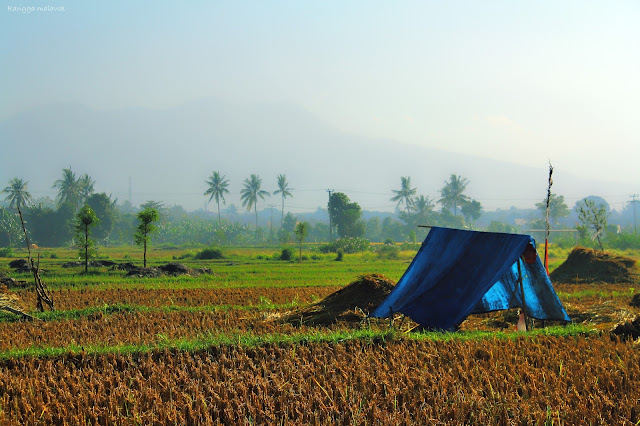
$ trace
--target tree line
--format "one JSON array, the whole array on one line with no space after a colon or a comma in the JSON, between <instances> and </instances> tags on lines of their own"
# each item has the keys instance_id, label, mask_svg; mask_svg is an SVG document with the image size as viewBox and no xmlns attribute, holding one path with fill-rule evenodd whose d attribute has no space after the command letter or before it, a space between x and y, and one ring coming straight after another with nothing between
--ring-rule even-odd
<instances>
[{"instance_id":1,"label":"tree line","mask_svg":"<svg viewBox=\"0 0 640 426\"><path fill-rule=\"evenodd\" d=\"M160 202L148 201L136 209L127 201L118 206L117 201L105 193L96 193L94 180L86 173L79 176L69 168L64 168L60 178L51 185L57 190L56 200L34 200L28 189L28 182L14 177L3 190L10 208L0 208L0 247L16 246L21 239L19 227L12 209L19 206L23 210L31 240L43 246L62 246L77 241L77 214L88 207L96 216L96 221L91 224L93 238L101 244L130 244L136 242L135 235L139 220L138 213L147 209L154 209L158 215L156 232L154 238L159 244L285 244L299 238L295 227L304 222L304 238L309 242L325 242L341 238L362 238L372 241L416 242L423 239L427 231L417 227L423 225L475 229L475 223L484 212L481 203L465 194L469 180L454 173L443 183L438 200L418 193L409 176L401 176L399 189L392 190L390 200L396 203L396 216L364 218L360 205L341 192L331 191L326 208L326 220L308 220L285 212L285 201L295 193L284 174L277 175L277 189L271 193L263 189L263 182L259 175L253 174L243 181L241 193L242 206L254 215L254 227L221 217L220 204L226 204L225 195L229 194L229 178L215 170L205 182L204 196L217 204L217 221L194 214L188 214L180 206L166 207ZM585 200L578 230L581 238L601 242L609 230L607 211L600 212L601 205ZM269 196L278 196L280 200L280 224L274 229L272 219L267 227L259 227L257 206ZM562 195L552 194L550 201L550 218L552 227L558 227L561 219L569 215L570 211ZM516 227L505 223L490 223L488 230L502 232L517 232ZM543 228L542 219L536 219L530 226ZM546 210L546 199L535 205L540 210Z\"/></svg>"}]
</instances>

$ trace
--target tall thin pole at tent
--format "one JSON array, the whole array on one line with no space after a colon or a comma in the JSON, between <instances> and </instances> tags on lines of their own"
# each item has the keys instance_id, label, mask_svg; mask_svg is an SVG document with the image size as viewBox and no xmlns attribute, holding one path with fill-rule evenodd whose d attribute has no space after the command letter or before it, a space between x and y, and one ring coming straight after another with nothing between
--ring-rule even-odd
<instances>
[{"instance_id":1,"label":"tall thin pole at tent","mask_svg":"<svg viewBox=\"0 0 640 426\"><path fill-rule=\"evenodd\" d=\"M545 243L544 264L547 275L549 275L548 260L548 243L550 232L549 213L550 209L551 187L553 183L552 176L553 170L553 166L549 162L549 168L548 187L546 205L546 224Z\"/></svg>"},{"instance_id":2,"label":"tall thin pole at tent","mask_svg":"<svg viewBox=\"0 0 640 426\"><path fill-rule=\"evenodd\" d=\"M518 258L517 263L518 275L518 279L520 286L521 295L522 301L522 311L524 315L525 321L525 326L527 322L525 295L524 291L523 278L521 269L520 258Z\"/></svg>"}]
</instances>

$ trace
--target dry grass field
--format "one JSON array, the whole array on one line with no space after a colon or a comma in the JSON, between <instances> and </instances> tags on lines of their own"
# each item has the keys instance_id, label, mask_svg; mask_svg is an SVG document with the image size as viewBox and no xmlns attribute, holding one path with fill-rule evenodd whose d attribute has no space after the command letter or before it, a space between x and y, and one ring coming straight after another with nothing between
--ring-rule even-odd
<instances>
[{"instance_id":1,"label":"dry grass field","mask_svg":"<svg viewBox=\"0 0 640 426\"><path fill-rule=\"evenodd\" d=\"M515 312L503 312L469 317L457 333L409 332L411 321L396 321L392 330L386 321L347 321L320 326L282 321L290 314L319 301L365 273L381 273L393 281L398 280L413 255L409 251L396 260L380 259L370 254L352 255L340 263L327 256L299 263L273 260L273 252L247 249L230 254L221 261L197 261L185 256L179 261L191 266L206 266L213 271L208 275L152 278L125 277L123 272L98 267L84 275L79 268L62 268L74 255L63 251L42 260L43 278L55 299L56 312L34 313L35 297L29 286L29 274L12 272L6 265L10 259L0 259L0 272L28 283L8 291L19 296L22 306L42 321L24 321L9 313L0 313L0 423L5 424L521 424L634 424L640 421L640 353L633 340L611 335L608 331L618 322L632 319L640 310L630 304L638 289L634 283L556 283L555 288L574 323L571 327L535 322L533 332L515 333ZM152 264L176 261L184 252L152 251ZM122 249L111 249L110 258L118 262L132 260ZM563 261L553 258L555 267Z\"/></svg>"}]
</instances>

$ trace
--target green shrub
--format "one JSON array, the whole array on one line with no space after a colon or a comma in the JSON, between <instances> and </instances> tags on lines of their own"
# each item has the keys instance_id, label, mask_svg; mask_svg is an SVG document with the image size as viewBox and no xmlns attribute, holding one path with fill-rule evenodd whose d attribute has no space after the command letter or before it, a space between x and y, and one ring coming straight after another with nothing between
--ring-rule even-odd
<instances>
[{"instance_id":1,"label":"green shrub","mask_svg":"<svg viewBox=\"0 0 640 426\"><path fill-rule=\"evenodd\" d=\"M197 255L191 252L187 252L185 253L177 256L173 256L173 259L176 260L192 259L193 258Z\"/></svg>"},{"instance_id":2,"label":"green shrub","mask_svg":"<svg viewBox=\"0 0 640 426\"><path fill-rule=\"evenodd\" d=\"M381 245L377 250L378 257L382 259L397 259L399 258L400 248L394 245Z\"/></svg>"},{"instance_id":3,"label":"green shrub","mask_svg":"<svg viewBox=\"0 0 640 426\"><path fill-rule=\"evenodd\" d=\"M353 253L362 252L368 250L370 244L368 240L361 238L341 238L329 244L321 246L319 250L322 253L336 253L340 250L343 250L344 253Z\"/></svg>"},{"instance_id":4,"label":"green shrub","mask_svg":"<svg viewBox=\"0 0 640 426\"><path fill-rule=\"evenodd\" d=\"M337 251L337 255L335 259L335 261L343 261L344 256L344 252L345 253L343 249L338 249Z\"/></svg>"},{"instance_id":5,"label":"green shrub","mask_svg":"<svg viewBox=\"0 0 640 426\"><path fill-rule=\"evenodd\" d=\"M420 249L421 244L419 243L414 243L408 242L400 245L400 250L403 251L416 251Z\"/></svg>"},{"instance_id":6,"label":"green shrub","mask_svg":"<svg viewBox=\"0 0 640 426\"><path fill-rule=\"evenodd\" d=\"M564 236L566 237L555 238L553 239L552 244L559 247L563 249L570 249L576 246L576 242L574 237L572 236ZM544 247L544 239L542 242L542 247Z\"/></svg>"},{"instance_id":7,"label":"green shrub","mask_svg":"<svg viewBox=\"0 0 640 426\"><path fill-rule=\"evenodd\" d=\"M390 238L388 238L384 240L384 244L387 245L394 245L394 241Z\"/></svg>"},{"instance_id":8,"label":"green shrub","mask_svg":"<svg viewBox=\"0 0 640 426\"><path fill-rule=\"evenodd\" d=\"M283 248L281 253L280 256L280 260L289 261L293 259L294 255L293 250L289 248Z\"/></svg>"},{"instance_id":9,"label":"green shrub","mask_svg":"<svg viewBox=\"0 0 640 426\"><path fill-rule=\"evenodd\" d=\"M11 247L3 247L1 248L0 249L0 257L13 257L14 255L14 253Z\"/></svg>"},{"instance_id":10,"label":"green shrub","mask_svg":"<svg viewBox=\"0 0 640 426\"><path fill-rule=\"evenodd\" d=\"M628 233L607 233L605 240L608 246L612 248L621 250L632 249L640 249L640 235Z\"/></svg>"},{"instance_id":11,"label":"green shrub","mask_svg":"<svg viewBox=\"0 0 640 426\"><path fill-rule=\"evenodd\" d=\"M197 253L194 257L195 259L200 260L209 260L222 259L224 258L222 250L221 250L217 248L206 248Z\"/></svg>"}]
</instances>

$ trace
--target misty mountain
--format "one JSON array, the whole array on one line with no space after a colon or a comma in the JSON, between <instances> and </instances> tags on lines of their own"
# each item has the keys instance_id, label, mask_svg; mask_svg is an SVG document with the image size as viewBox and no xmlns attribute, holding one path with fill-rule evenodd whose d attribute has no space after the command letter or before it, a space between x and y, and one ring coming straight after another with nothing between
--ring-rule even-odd
<instances>
[{"instance_id":1,"label":"misty mountain","mask_svg":"<svg viewBox=\"0 0 640 426\"><path fill-rule=\"evenodd\" d=\"M287 209L312 212L327 202L327 189L342 191L367 210L392 211L396 205L389 200L392 189L399 189L401 176L410 176L419 193L437 199L440 189L453 172L470 180L467 195L479 200L487 209L515 206L531 207L546 196L547 164L534 168L381 139L372 139L346 133L334 128L297 106L285 103L244 105L209 98L162 110L131 108L115 110L99 110L73 103L48 105L27 110L0 123L0 138L3 147L0 167L0 182L6 182L13 177L21 177L28 181L33 196L55 195L50 185L60 177L63 168L70 167L79 175L86 172L96 181L96 191L110 193L122 200L129 199L129 179L132 183L133 203L137 205L148 200L163 201L166 205L179 204L190 210L201 208L205 202L205 181L215 169L230 179L228 202L240 207L239 195L243 180L253 173L259 174L263 181L263 189L273 192L276 188L276 175L285 173L295 196L286 200ZM590 182L556 171L554 190L571 200L604 190L606 184ZM282 200L277 195L259 203L260 210L271 204L279 208Z\"/></svg>"}]
</instances>

